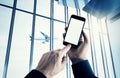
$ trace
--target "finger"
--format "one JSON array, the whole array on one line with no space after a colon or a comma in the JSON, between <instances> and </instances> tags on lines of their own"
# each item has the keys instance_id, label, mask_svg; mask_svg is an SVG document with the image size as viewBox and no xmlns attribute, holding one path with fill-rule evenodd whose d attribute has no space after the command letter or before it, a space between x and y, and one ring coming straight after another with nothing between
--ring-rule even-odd
<instances>
[{"instance_id":1,"label":"finger","mask_svg":"<svg viewBox=\"0 0 120 78\"><path fill-rule=\"evenodd\" d=\"M82 39L82 35L83 37L82 33L83 35L83 29L81 32L80 39Z\"/></svg>"},{"instance_id":2,"label":"finger","mask_svg":"<svg viewBox=\"0 0 120 78\"><path fill-rule=\"evenodd\" d=\"M63 60L61 62L60 67L61 65L61 69L62 71L65 67L67 61L65 56L64 58L63 56Z\"/></svg>"},{"instance_id":3,"label":"finger","mask_svg":"<svg viewBox=\"0 0 120 78\"><path fill-rule=\"evenodd\" d=\"M62 57L70 50L71 46L70 44L68 45L62 49L61 50L59 53L60 54L60 58L64 58Z\"/></svg>"},{"instance_id":4,"label":"finger","mask_svg":"<svg viewBox=\"0 0 120 78\"><path fill-rule=\"evenodd\" d=\"M41 67L45 65L47 61L45 61L49 59L48 58L50 54L50 52L46 52L48 53L44 53L41 58L38 65L41 65Z\"/></svg>"},{"instance_id":5,"label":"finger","mask_svg":"<svg viewBox=\"0 0 120 78\"><path fill-rule=\"evenodd\" d=\"M87 43L89 42L88 37L84 31L83 32L84 41Z\"/></svg>"},{"instance_id":6,"label":"finger","mask_svg":"<svg viewBox=\"0 0 120 78\"><path fill-rule=\"evenodd\" d=\"M62 49L58 49L54 50L54 52L62 51L60 50ZM53 52L53 51L52 50L52 52Z\"/></svg>"},{"instance_id":7,"label":"finger","mask_svg":"<svg viewBox=\"0 0 120 78\"><path fill-rule=\"evenodd\" d=\"M66 62L66 56L63 56L62 60L62 64L64 64L65 66Z\"/></svg>"}]
</instances>

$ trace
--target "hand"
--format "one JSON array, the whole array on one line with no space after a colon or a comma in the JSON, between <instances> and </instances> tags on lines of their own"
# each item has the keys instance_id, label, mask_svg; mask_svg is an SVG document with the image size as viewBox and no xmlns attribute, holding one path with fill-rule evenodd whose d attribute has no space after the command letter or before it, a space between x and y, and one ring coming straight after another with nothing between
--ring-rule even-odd
<instances>
[{"instance_id":1,"label":"hand","mask_svg":"<svg viewBox=\"0 0 120 78\"><path fill-rule=\"evenodd\" d=\"M77 49L71 48L71 49L68 53L69 56L73 64L74 64L87 59L86 56L86 55L88 51L89 45L89 41L85 32L84 31L82 32L83 38L84 39L80 39L79 42L80 45L79 46Z\"/></svg>"},{"instance_id":2,"label":"hand","mask_svg":"<svg viewBox=\"0 0 120 78\"><path fill-rule=\"evenodd\" d=\"M84 31L82 31L82 37L81 36L79 41L79 45L78 48L71 48L70 51L68 52L68 55L72 62L72 64L76 64L77 63L87 59L86 56L88 51L88 48L89 48L89 41L87 36L86 33ZM67 28L65 30L67 30ZM64 36L65 36L65 33ZM83 37L83 38L82 38Z\"/></svg>"},{"instance_id":3,"label":"hand","mask_svg":"<svg viewBox=\"0 0 120 78\"><path fill-rule=\"evenodd\" d=\"M66 57L63 55L67 55L65 54L70 50L71 46L72 45L69 45L63 48L64 49L60 49L50 52L48 52L44 54L39 62L39 63L36 69L41 72L48 78L50 78L58 73L62 70L63 70L66 64Z\"/></svg>"}]
</instances>

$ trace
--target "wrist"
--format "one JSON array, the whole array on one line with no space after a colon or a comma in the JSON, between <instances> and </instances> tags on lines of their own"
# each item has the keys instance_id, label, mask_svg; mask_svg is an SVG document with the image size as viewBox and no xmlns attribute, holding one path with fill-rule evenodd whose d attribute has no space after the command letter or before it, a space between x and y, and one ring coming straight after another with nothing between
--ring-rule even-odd
<instances>
[{"instance_id":1,"label":"wrist","mask_svg":"<svg viewBox=\"0 0 120 78\"><path fill-rule=\"evenodd\" d=\"M45 78L52 78L52 77L48 71L44 70L35 69L42 73L47 77Z\"/></svg>"},{"instance_id":2,"label":"wrist","mask_svg":"<svg viewBox=\"0 0 120 78\"><path fill-rule=\"evenodd\" d=\"M85 59L76 58L72 58L71 60L73 65L74 64L87 60L84 58Z\"/></svg>"}]
</instances>

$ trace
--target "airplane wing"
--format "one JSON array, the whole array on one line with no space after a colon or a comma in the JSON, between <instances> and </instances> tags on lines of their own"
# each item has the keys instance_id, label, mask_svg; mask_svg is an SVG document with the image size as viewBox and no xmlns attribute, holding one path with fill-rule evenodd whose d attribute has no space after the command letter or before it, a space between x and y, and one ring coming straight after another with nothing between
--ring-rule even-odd
<instances>
[{"instance_id":1,"label":"airplane wing","mask_svg":"<svg viewBox=\"0 0 120 78\"><path fill-rule=\"evenodd\" d=\"M33 40L46 40L43 38L36 38Z\"/></svg>"},{"instance_id":2,"label":"airplane wing","mask_svg":"<svg viewBox=\"0 0 120 78\"><path fill-rule=\"evenodd\" d=\"M49 36L48 35L42 32L40 32L45 38Z\"/></svg>"}]
</instances>

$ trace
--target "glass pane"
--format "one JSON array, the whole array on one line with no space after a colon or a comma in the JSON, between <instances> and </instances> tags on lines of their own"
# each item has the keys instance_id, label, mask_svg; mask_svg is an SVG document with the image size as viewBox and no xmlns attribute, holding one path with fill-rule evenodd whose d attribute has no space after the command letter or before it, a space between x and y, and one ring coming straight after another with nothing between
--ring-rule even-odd
<instances>
[{"instance_id":1,"label":"glass pane","mask_svg":"<svg viewBox=\"0 0 120 78\"><path fill-rule=\"evenodd\" d=\"M105 48L107 61L108 67L109 72L108 72L110 76L110 78L114 78L114 76L112 64L110 52L110 49L108 41L108 36L107 35L103 35L104 40L105 44Z\"/></svg>"},{"instance_id":2,"label":"glass pane","mask_svg":"<svg viewBox=\"0 0 120 78\"><path fill-rule=\"evenodd\" d=\"M64 47L63 46L63 33L65 33L65 29L64 31L65 26L64 23L56 22L54 22L54 48L56 49Z\"/></svg>"},{"instance_id":3,"label":"glass pane","mask_svg":"<svg viewBox=\"0 0 120 78\"><path fill-rule=\"evenodd\" d=\"M46 1L47 0L37 0L37 14L48 16L50 16L50 0Z\"/></svg>"},{"instance_id":4,"label":"glass pane","mask_svg":"<svg viewBox=\"0 0 120 78\"><path fill-rule=\"evenodd\" d=\"M54 18L60 20L64 21L65 20L64 15L64 6L59 5L55 0L55 2L54 6L55 4L54 9Z\"/></svg>"},{"instance_id":5,"label":"glass pane","mask_svg":"<svg viewBox=\"0 0 120 78\"><path fill-rule=\"evenodd\" d=\"M107 33L106 29L106 25L105 18L103 19L101 19L101 25L102 33L106 33L105 34Z\"/></svg>"},{"instance_id":6,"label":"glass pane","mask_svg":"<svg viewBox=\"0 0 120 78\"><path fill-rule=\"evenodd\" d=\"M98 71L98 76L101 78L105 78L104 75L103 61L102 55L101 51L102 52L101 48L102 48L100 43L100 39L99 34L100 33L94 32L93 36L94 34L94 42L93 40L94 44L95 51L96 53L97 63L98 67L97 65L98 69L97 67ZM93 57L94 57L94 56L93 55Z\"/></svg>"},{"instance_id":7,"label":"glass pane","mask_svg":"<svg viewBox=\"0 0 120 78\"><path fill-rule=\"evenodd\" d=\"M88 22L88 16L86 12L82 10L80 10L80 16L85 18L86 20L84 28L87 29L89 29Z\"/></svg>"},{"instance_id":8,"label":"glass pane","mask_svg":"<svg viewBox=\"0 0 120 78\"><path fill-rule=\"evenodd\" d=\"M0 71L1 75L0 73L0 78L2 78L3 69L4 67L4 63L6 52L7 43L8 39L9 27L10 27L11 15L12 10L11 9L0 6Z\"/></svg>"},{"instance_id":9,"label":"glass pane","mask_svg":"<svg viewBox=\"0 0 120 78\"><path fill-rule=\"evenodd\" d=\"M97 68L96 68L98 71L98 77L103 78L105 78L105 75L103 62L104 58L103 60L102 53L103 51L101 42L100 37L101 39L100 33L101 35L100 31L100 27L101 27L100 23L99 23L97 18L92 16L91 17L91 21L90 19L91 25L90 31L91 29L92 33L92 36L93 34L92 39L92 40L95 52L97 61ZM93 55L93 57L94 57L94 56ZM96 73L96 72L95 71L95 73Z\"/></svg>"},{"instance_id":10,"label":"glass pane","mask_svg":"<svg viewBox=\"0 0 120 78\"><path fill-rule=\"evenodd\" d=\"M120 77L120 73L119 75L120 72L119 70L120 68L120 61L118 61L120 56L120 51L119 53L120 49L120 34L119 36L120 30L119 31L120 28L120 19L118 20L113 23L111 23L108 19L108 26L109 32L110 40L112 51L114 63L115 66L116 78Z\"/></svg>"},{"instance_id":11,"label":"glass pane","mask_svg":"<svg viewBox=\"0 0 120 78\"><path fill-rule=\"evenodd\" d=\"M33 62L34 60L33 67L34 68L36 68L36 66L38 63L40 59L43 54L44 53L49 51L50 49L49 50L50 46L49 48L50 42L50 20L46 19L47 18L36 17L36 24L35 33L35 37L34 41L35 41L34 49Z\"/></svg>"},{"instance_id":12,"label":"glass pane","mask_svg":"<svg viewBox=\"0 0 120 78\"><path fill-rule=\"evenodd\" d=\"M92 59L91 50L90 43L89 45L89 49L87 53L87 57L92 68L93 68L92 63ZM89 33L90 33L88 29L84 29L84 31L88 37L90 41Z\"/></svg>"},{"instance_id":13,"label":"glass pane","mask_svg":"<svg viewBox=\"0 0 120 78\"><path fill-rule=\"evenodd\" d=\"M34 2L34 0L17 0L17 8L28 11L33 12Z\"/></svg>"},{"instance_id":14,"label":"glass pane","mask_svg":"<svg viewBox=\"0 0 120 78\"><path fill-rule=\"evenodd\" d=\"M60 49L64 47L63 42L63 33L65 33L65 29L63 28L65 28L65 24L64 23L56 22L54 20L54 49ZM67 78L67 74L66 71L67 71L65 67L64 70L55 76L54 78ZM67 64L67 66L68 66L68 65ZM69 70L70 70L70 69L69 68ZM69 73L69 75L70 75L70 74Z\"/></svg>"},{"instance_id":15,"label":"glass pane","mask_svg":"<svg viewBox=\"0 0 120 78\"><path fill-rule=\"evenodd\" d=\"M97 33L101 31L100 28L101 27L99 23L97 18L93 16L92 15L90 21L92 22L91 26L92 28L90 29L94 32L92 33Z\"/></svg>"},{"instance_id":16,"label":"glass pane","mask_svg":"<svg viewBox=\"0 0 120 78\"><path fill-rule=\"evenodd\" d=\"M76 13L76 9L74 8L69 7L68 10L69 19L72 14L76 14L74 15L78 14Z\"/></svg>"},{"instance_id":17,"label":"glass pane","mask_svg":"<svg viewBox=\"0 0 120 78\"><path fill-rule=\"evenodd\" d=\"M0 0L0 3L3 4L11 6L13 6L13 4L14 0Z\"/></svg>"},{"instance_id":18,"label":"glass pane","mask_svg":"<svg viewBox=\"0 0 120 78\"><path fill-rule=\"evenodd\" d=\"M22 12L16 11L16 14L14 28L13 37L11 49L10 59L9 63L8 72L7 78L22 78L27 74L29 69L28 70L29 65L29 61L30 49L30 36L32 24L32 15L27 14Z\"/></svg>"}]
</instances>

